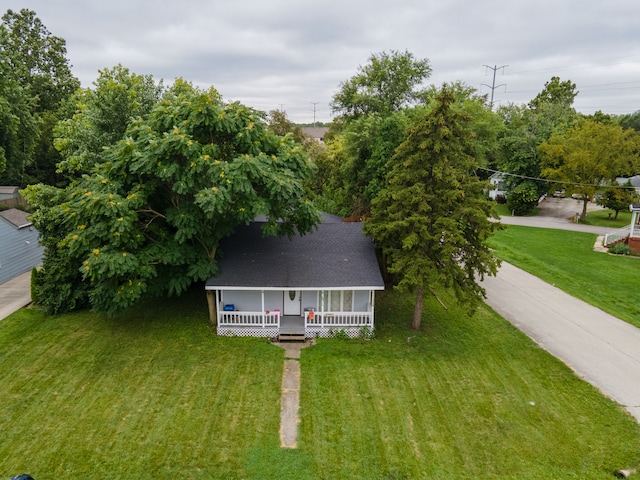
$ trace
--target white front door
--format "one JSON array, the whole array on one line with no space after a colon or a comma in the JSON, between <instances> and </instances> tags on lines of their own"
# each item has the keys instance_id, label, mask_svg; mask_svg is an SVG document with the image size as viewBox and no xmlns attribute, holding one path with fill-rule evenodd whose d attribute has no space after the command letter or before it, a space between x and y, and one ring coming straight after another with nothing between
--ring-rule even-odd
<instances>
[{"instance_id":1,"label":"white front door","mask_svg":"<svg viewBox=\"0 0 640 480\"><path fill-rule=\"evenodd\" d=\"M300 291L292 290L284 291L283 309L284 309L283 315L301 315L301 301L300 297L301 293Z\"/></svg>"}]
</instances>

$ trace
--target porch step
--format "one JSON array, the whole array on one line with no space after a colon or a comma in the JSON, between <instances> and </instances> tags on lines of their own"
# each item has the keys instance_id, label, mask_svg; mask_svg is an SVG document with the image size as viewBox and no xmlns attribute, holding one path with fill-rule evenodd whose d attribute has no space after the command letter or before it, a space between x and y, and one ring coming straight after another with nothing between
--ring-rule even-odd
<instances>
[{"instance_id":1,"label":"porch step","mask_svg":"<svg viewBox=\"0 0 640 480\"><path fill-rule=\"evenodd\" d=\"M278 342L305 342L306 338L305 337L305 333L293 332L282 332L278 334Z\"/></svg>"}]
</instances>

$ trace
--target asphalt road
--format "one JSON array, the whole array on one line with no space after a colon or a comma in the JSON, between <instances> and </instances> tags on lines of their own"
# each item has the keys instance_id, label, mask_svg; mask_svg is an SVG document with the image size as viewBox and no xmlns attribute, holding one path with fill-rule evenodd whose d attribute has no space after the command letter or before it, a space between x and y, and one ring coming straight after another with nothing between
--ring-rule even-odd
<instances>
[{"instance_id":1,"label":"asphalt road","mask_svg":"<svg viewBox=\"0 0 640 480\"><path fill-rule=\"evenodd\" d=\"M567 364L578 375L625 408L640 422L640 329L618 319L507 263L503 263L497 276L487 278L482 282L487 294L486 303L502 316L530 337L540 346ZM539 227L589 231L600 235L611 230L578 225L562 217L544 215L539 217L517 217L503 218L503 223L514 223ZM552 199L553 203L570 204L576 201Z\"/></svg>"}]
</instances>

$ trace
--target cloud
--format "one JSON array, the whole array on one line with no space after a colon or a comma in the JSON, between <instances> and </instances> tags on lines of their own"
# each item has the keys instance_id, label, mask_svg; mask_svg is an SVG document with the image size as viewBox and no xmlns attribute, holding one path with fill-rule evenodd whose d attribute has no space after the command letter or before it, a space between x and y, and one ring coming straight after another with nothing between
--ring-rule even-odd
<instances>
[{"instance_id":1,"label":"cloud","mask_svg":"<svg viewBox=\"0 0 640 480\"><path fill-rule=\"evenodd\" d=\"M389 50L410 51L418 58L429 58L433 71L430 83L461 81L489 94L493 71L482 66L509 66L497 72L496 85L506 85L493 91L497 103L526 103L537 95L553 75L576 82L579 93L574 106L588 114L599 109L611 114L630 113L640 109L640 35L635 24L640 14L640 4L635 0L611 0L607 2L524 0L516 2L452 0L441 2L354 0L307 2L288 0L184 0L180 2L161 0L56 0L32 0L30 6L52 33L65 39L74 73L87 88L98 76L98 70L120 64L139 74L149 74L168 83L180 76L202 87L215 86L225 98L240 101L264 111L283 107L292 121L309 122L315 117L325 122L331 119L329 104L340 83L355 74L359 65L366 64L371 54ZM20 10L19 0L9 0L9 8Z\"/></svg>"}]
</instances>

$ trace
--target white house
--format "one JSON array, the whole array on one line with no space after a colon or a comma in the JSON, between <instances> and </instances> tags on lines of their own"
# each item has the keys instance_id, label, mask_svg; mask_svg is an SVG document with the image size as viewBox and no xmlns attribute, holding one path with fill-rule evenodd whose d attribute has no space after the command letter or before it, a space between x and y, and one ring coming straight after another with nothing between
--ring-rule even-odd
<instances>
[{"instance_id":1,"label":"white house","mask_svg":"<svg viewBox=\"0 0 640 480\"><path fill-rule=\"evenodd\" d=\"M490 184L493 188L489 190L488 194L491 199L495 200L498 195L506 196L507 193L506 188L506 176L500 172L496 172L490 176L489 180Z\"/></svg>"},{"instance_id":2,"label":"white house","mask_svg":"<svg viewBox=\"0 0 640 480\"><path fill-rule=\"evenodd\" d=\"M361 223L350 223L332 220L326 220L312 233L294 238L263 236L260 221L238 229L235 235L221 244L222 257L219 261L220 274L207 280L205 287L209 301L211 320L216 326L218 334L229 336L292 337L303 338L332 336L340 332L350 337L355 337L373 332L375 291L385 289L372 240L363 234Z\"/></svg>"},{"instance_id":3,"label":"white house","mask_svg":"<svg viewBox=\"0 0 640 480\"><path fill-rule=\"evenodd\" d=\"M28 213L12 208L0 212L0 285L24 273L41 264L43 248L38 241L39 235L28 218Z\"/></svg>"}]
</instances>

